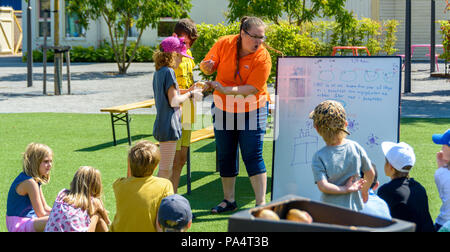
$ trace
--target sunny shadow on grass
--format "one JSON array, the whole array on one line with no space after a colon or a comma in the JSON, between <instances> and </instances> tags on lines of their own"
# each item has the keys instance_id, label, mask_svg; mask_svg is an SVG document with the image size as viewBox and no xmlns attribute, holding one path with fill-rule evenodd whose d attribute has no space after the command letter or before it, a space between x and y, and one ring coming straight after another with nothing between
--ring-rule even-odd
<instances>
[{"instance_id":1,"label":"sunny shadow on grass","mask_svg":"<svg viewBox=\"0 0 450 252\"><path fill-rule=\"evenodd\" d=\"M75 114L53 113L24 113L20 114L0 114L0 169L2 173L0 180L0 231L6 231L5 220L7 194L11 183L21 170L21 158L27 144L31 142L39 142L49 145L54 151L54 166L50 183L42 187L46 200L51 205L59 191L63 188L68 188L73 175L80 165L89 165L98 168L102 174L105 207L109 210L111 220L115 214L115 201L112 184L117 178L126 176L127 162L126 158L128 149L126 127L118 127L116 131L118 142L117 146L113 145L109 114ZM180 184L179 193L185 195L190 201L196 218L190 231L206 232L227 231L228 218L232 213L214 215L210 214L210 209L219 203L223 198L222 187L219 175L216 171L216 162L215 143L213 139L208 139L193 144L191 152L192 162L192 191L191 195L186 195L186 167L183 171ZM431 134L442 132L450 127L450 119L401 119L400 140L407 142L414 147L417 158L416 165L410 174L425 186L428 194L430 205L430 209L433 219L438 215L441 204L434 181L434 172L436 168L435 156L440 147L432 143ZM240 174L237 179L236 188L237 203L240 211L254 207L254 194L243 163L241 158L240 165ZM155 141L152 135L152 130L154 115L141 115L132 115L131 132L133 143L141 139ZM268 173L268 192L265 198L270 202L271 190L272 162L272 142L268 141L264 145L264 157ZM206 123L211 120L202 120Z\"/></svg>"}]
</instances>

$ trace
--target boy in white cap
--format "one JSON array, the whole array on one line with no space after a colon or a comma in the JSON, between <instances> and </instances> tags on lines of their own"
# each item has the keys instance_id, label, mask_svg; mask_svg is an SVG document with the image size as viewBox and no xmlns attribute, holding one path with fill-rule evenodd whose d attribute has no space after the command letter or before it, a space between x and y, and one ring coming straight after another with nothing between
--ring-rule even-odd
<instances>
[{"instance_id":1,"label":"boy in white cap","mask_svg":"<svg viewBox=\"0 0 450 252\"><path fill-rule=\"evenodd\" d=\"M382 150L385 156L386 160L384 168L386 176L390 177L391 181L380 187L378 191L378 196L386 201L390 209L391 215L394 218L400 219L412 222L416 224L416 232L434 232L435 230L429 211L428 200L425 188L418 182L409 176L409 172L414 165L416 159L413 148L406 143L382 142Z\"/></svg>"},{"instance_id":2,"label":"boy in white cap","mask_svg":"<svg viewBox=\"0 0 450 252\"><path fill-rule=\"evenodd\" d=\"M450 161L450 128L445 133L441 134L434 134L432 137L433 142L436 144L442 145L442 149L436 155L437 169L434 175L435 181L442 203L439 214L435 221L435 226L437 230L441 231L441 227L444 226L446 227L442 230L446 229L450 232L450 167L449 169Z\"/></svg>"},{"instance_id":3,"label":"boy in white cap","mask_svg":"<svg viewBox=\"0 0 450 252\"><path fill-rule=\"evenodd\" d=\"M192 213L190 205L188 200L182 196L178 194L174 194L164 198L161 202L158 213L158 224L163 232L184 232L191 227L192 220Z\"/></svg>"}]
</instances>

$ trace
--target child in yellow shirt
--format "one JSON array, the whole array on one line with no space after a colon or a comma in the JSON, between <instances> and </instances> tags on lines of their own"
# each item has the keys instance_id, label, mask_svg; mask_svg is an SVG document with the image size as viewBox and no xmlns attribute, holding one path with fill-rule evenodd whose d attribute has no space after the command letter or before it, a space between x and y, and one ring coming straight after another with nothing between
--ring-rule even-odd
<instances>
[{"instance_id":1,"label":"child in yellow shirt","mask_svg":"<svg viewBox=\"0 0 450 252\"><path fill-rule=\"evenodd\" d=\"M182 136L177 142L176 151L171 178L170 179L172 182L175 194L176 194L182 169L186 162L188 149L190 145L192 124L195 123L196 113L196 107L193 99L189 99L182 103ZM176 79L180 88L180 94L184 93L194 85L193 70L196 64L192 58L183 57L182 61L178 68L175 69L175 73ZM188 18L180 19L175 26L173 36L183 37L186 45L188 55L192 56L190 48L198 37L196 25L192 20Z\"/></svg>"},{"instance_id":2,"label":"child in yellow shirt","mask_svg":"<svg viewBox=\"0 0 450 252\"><path fill-rule=\"evenodd\" d=\"M128 178L118 178L113 184L116 201L116 214L110 228L110 232L153 232L160 231L156 224L158 209L163 198L173 194L173 189L172 184L168 179L157 177L152 175L160 160L160 152L158 147L154 144L146 140L142 140L135 144L130 150L128 156Z\"/></svg>"}]
</instances>

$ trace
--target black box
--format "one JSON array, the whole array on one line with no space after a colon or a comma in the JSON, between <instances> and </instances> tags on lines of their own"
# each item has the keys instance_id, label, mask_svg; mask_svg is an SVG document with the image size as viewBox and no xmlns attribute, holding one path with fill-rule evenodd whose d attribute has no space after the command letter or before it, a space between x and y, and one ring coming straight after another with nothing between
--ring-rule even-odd
<instances>
[{"instance_id":1,"label":"black box","mask_svg":"<svg viewBox=\"0 0 450 252\"><path fill-rule=\"evenodd\" d=\"M315 201L305 198L293 195L288 195L277 200L260 207L253 208L235 213L228 219L228 232L415 232L415 224L413 223L397 219L388 220L350 210L342 207ZM313 224L302 223L290 221L285 219L287 212L293 208L306 211L313 217ZM263 209L270 209L277 213L280 218L280 221L272 220L268 220L255 217L256 213Z\"/></svg>"}]
</instances>

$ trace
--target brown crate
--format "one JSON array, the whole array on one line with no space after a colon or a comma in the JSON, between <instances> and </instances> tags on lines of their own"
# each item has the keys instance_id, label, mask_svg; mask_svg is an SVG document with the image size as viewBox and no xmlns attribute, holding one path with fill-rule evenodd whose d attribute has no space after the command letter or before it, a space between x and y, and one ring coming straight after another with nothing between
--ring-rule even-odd
<instances>
[{"instance_id":1,"label":"brown crate","mask_svg":"<svg viewBox=\"0 0 450 252\"><path fill-rule=\"evenodd\" d=\"M397 219L388 220L368 215L337 206L315 201L305 198L293 195L288 195L278 200L262 206L234 213L229 219L228 228L228 232L413 232L416 224ZM287 212L293 208L306 211L313 217L313 224L300 223L291 221L285 219ZM256 213L262 209L269 209L275 211L279 216L281 220L279 221L268 220L255 217Z\"/></svg>"}]
</instances>

